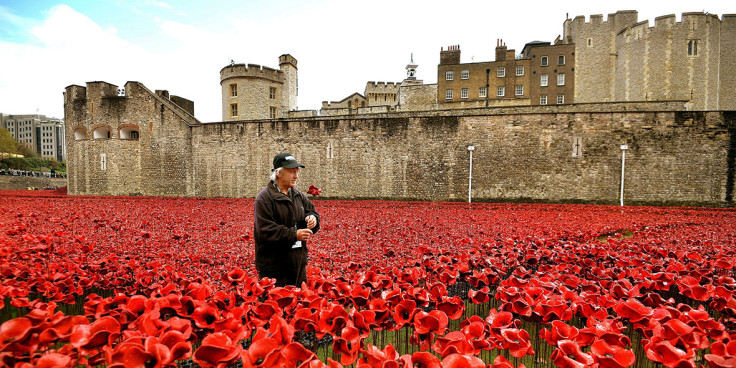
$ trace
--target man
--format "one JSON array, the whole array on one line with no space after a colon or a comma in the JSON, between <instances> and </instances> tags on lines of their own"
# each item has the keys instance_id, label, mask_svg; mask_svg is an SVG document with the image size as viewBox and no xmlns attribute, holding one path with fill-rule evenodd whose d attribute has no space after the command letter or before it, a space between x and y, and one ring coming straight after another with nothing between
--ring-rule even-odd
<instances>
[{"instance_id":1,"label":"man","mask_svg":"<svg viewBox=\"0 0 736 368\"><path fill-rule=\"evenodd\" d=\"M306 280L307 242L313 234L320 229L319 216L314 206L304 194L295 189L300 169L306 167L301 164L289 153L280 153L274 157L271 181L258 195L255 202L255 220L254 231L256 268L261 278L267 277L276 279L276 286L294 285L299 286Z\"/></svg>"}]
</instances>

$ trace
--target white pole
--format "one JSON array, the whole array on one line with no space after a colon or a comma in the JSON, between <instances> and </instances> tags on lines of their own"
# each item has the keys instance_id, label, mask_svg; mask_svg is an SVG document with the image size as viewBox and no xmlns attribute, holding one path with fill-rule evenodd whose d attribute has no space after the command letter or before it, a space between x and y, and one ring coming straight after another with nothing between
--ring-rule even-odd
<instances>
[{"instance_id":1,"label":"white pole","mask_svg":"<svg viewBox=\"0 0 736 368\"><path fill-rule=\"evenodd\" d=\"M469 175L469 180L468 199L468 203L471 203L471 199L472 181L472 170L473 154L474 146L468 146L469 154L470 152Z\"/></svg>"},{"instance_id":2,"label":"white pole","mask_svg":"<svg viewBox=\"0 0 736 368\"><path fill-rule=\"evenodd\" d=\"M621 145L622 155L622 164L621 175L620 196L620 206L624 206L623 198L624 192L624 186L625 164L625 155L626 151L628 148L627 144L623 144Z\"/></svg>"}]
</instances>

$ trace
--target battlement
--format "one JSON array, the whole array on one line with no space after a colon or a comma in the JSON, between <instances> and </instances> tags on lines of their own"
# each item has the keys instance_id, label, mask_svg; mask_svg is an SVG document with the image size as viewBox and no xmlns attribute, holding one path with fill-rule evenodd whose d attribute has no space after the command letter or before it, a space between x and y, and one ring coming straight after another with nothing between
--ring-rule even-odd
<instances>
[{"instance_id":1,"label":"battlement","mask_svg":"<svg viewBox=\"0 0 736 368\"><path fill-rule=\"evenodd\" d=\"M372 91L380 91L382 92L388 90L392 90L393 93L399 88L400 84L395 82L375 82L371 81L366 83L366 94L369 90Z\"/></svg>"},{"instance_id":2,"label":"battlement","mask_svg":"<svg viewBox=\"0 0 736 368\"><path fill-rule=\"evenodd\" d=\"M297 61L292 55L288 54L284 54L279 57L279 64L280 66L284 64L289 64L295 68L297 68Z\"/></svg>"},{"instance_id":3,"label":"battlement","mask_svg":"<svg viewBox=\"0 0 736 368\"><path fill-rule=\"evenodd\" d=\"M231 64L221 69L220 74L221 83L226 80L232 78L258 78L270 80L278 82L284 82L285 78L283 71L254 64Z\"/></svg>"},{"instance_id":4,"label":"battlement","mask_svg":"<svg viewBox=\"0 0 736 368\"><path fill-rule=\"evenodd\" d=\"M647 19L630 25L622 29L617 35L625 34L642 26L646 32L655 32L659 30L670 32L674 28L686 27L691 28L693 22L699 23L698 28L703 27L707 24L719 25L725 21L736 21L736 15L731 14L723 15L720 20L717 14L711 14L703 12L688 12L682 13L681 20L678 22L674 13L656 17L654 21L654 25L650 27Z\"/></svg>"},{"instance_id":5,"label":"battlement","mask_svg":"<svg viewBox=\"0 0 736 368\"><path fill-rule=\"evenodd\" d=\"M602 14L594 14L589 16L589 21L586 22L585 16L581 15L576 16L573 20L573 23L577 25L613 25L617 23L636 23L638 16L638 12L634 10L622 10L615 13L609 13L607 18L604 22Z\"/></svg>"}]
</instances>

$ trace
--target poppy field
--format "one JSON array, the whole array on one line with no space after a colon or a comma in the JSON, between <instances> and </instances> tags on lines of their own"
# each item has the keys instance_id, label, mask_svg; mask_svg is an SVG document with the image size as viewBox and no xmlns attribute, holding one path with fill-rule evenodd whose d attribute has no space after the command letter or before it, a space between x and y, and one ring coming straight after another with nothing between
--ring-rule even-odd
<instances>
[{"instance_id":1,"label":"poppy field","mask_svg":"<svg viewBox=\"0 0 736 368\"><path fill-rule=\"evenodd\" d=\"M732 209L533 204L393 202L387 201L333 201L312 199L321 217L321 230L310 239L307 282L299 287L276 288L272 279L258 279L254 268L253 199L65 196L51 191L0 191L0 366L17 367L195 367L522 367L736 367L736 212Z\"/></svg>"}]
</instances>

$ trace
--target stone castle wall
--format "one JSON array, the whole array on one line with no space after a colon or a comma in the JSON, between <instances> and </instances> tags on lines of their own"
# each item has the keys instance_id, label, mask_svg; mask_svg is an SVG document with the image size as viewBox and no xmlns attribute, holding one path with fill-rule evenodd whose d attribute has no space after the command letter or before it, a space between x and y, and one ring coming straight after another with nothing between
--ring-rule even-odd
<instances>
[{"instance_id":1,"label":"stone castle wall","mask_svg":"<svg viewBox=\"0 0 736 368\"><path fill-rule=\"evenodd\" d=\"M287 150L308 166L301 173L301 186L305 188L311 184L322 188L326 198L379 198L433 200L467 200L469 145L474 145L473 194L474 200L531 200L618 203L621 167L620 143L628 143L624 199L626 203L675 203L722 204L733 189L726 186L729 175L727 153L734 148L728 127L734 123L725 121L722 113L650 112L559 112L495 115L393 114L397 117L324 118L274 122L207 124L193 129L194 167L200 168L195 183L197 195L212 196L254 197L267 181L273 154ZM575 144L574 137L578 137L582 155L574 157ZM333 153L331 158L326 154L328 145Z\"/></svg>"},{"instance_id":2,"label":"stone castle wall","mask_svg":"<svg viewBox=\"0 0 736 368\"><path fill-rule=\"evenodd\" d=\"M728 110L736 109L736 78L732 72L736 60L736 44L732 36L736 30L736 15L724 14L720 20L716 15L705 13L683 13L681 22L677 22L674 14L657 17L651 28L648 21L637 22L637 13L633 11L621 11L610 15L606 21L599 15L593 15L588 22L581 16L565 21L563 42L575 43L575 102L685 100L690 100L689 109L699 111ZM688 43L691 39L697 41L697 54L688 55Z\"/></svg>"},{"instance_id":3,"label":"stone castle wall","mask_svg":"<svg viewBox=\"0 0 736 368\"><path fill-rule=\"evenodd\" d=\"M92 82L85 87L77 86L68 86L65 95L65 113L67 152L68 194L121 195L191 196L195 194L192 188L193 170L191 166L192 147L191 142L191 127L199 122L170 100L154 93L139 83L129 81L125 86L127 96L117 96L117 87L103 82ZM140 135L140 139L120 139L120 130L122 126L136 127ZM110 126L111 134L109 139L94 139L93 130L100 126ZM78 135L74 132L86 132Z\"/></svg>"},{"instance_id":4,"label":"stone castle wall","mask_svg":"<svg viewBox=\"0 0 736 368\"><path fill-rule=\"evenodd\" d=\"M475 145L472 197L478 200L618 203L621 167L620 144L627 143L625 203L635 203L724 205L733 200L735 143L734 112L683 112L685 102L668 102L553 105L532 108L528 106L294 118L274 120L199 123L177 105L134 82L126 84L126 97L114 97L98 92L106 88L99 81L84 87L68 86L65 101L67 128L69 194L254 197L268 180L273 155L288 150L307 166L301 173L301 187L319 186L327 198L369 198L467 201L469 156L467 146ZM111 126L111 139L75 139L75 129L86 129L90 132L100 124ZM119 126L138 125L140 139L120 139ZM101 157L106 156L106 169L101 170Z\"/></svg>"}]
</instances>

